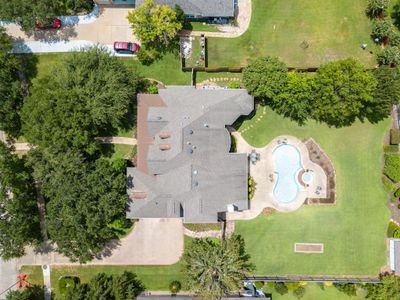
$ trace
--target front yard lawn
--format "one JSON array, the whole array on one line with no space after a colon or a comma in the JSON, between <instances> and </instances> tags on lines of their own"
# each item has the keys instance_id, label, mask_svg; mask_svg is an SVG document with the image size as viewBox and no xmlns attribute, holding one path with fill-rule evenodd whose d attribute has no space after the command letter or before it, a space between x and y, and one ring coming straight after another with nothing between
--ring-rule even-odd
<instances>
[{"instance_id":1,"label":"front yard lawn","mask_svg":"<svg viewBox=\"0 0 400 300\"><path fill-rule=\"evenodd\" d=\"M309 67L318 66L322 63L348 57L355 57L368 66L373 66L375 62L374 54L369 53L378 49L371 40L371 23L365 14L367 0L309 0L305 1L293 0L252 0L252 17L250 27L247 32L238 38L209 38L208 42L209 67L230 66L246 66L248 59L263 56L278 56L291 67ZM368 44L367 50L363 50L359 47L363 42ZM301 46L304 40L310 46L304 50Z\"/></svg>"},{"instance_id":2,"label":"front yard lawn","mask_svg":"<svg viewBox=\"0 0 400 300\"><path fill-rule=\"evenodd\" d=\"M286 275L290 274L337 275L377 275L387 261L385 236L390 214L386 206L387 198L381 180L382 145L384 135L390 125L390 120L374 124L357 122L350 127L336 129L312 121L304 126L299 126L295 123L278 115L269 109L259 108L255 116L250 120L244 121L240 128L245 139L254 146L261 147L269 143L274 137L284 134L292 135L301 139L312 137L328 155L333 162L337 176L337 204L332 206L304 206L295 212L287 213L275 213L267 217L262 214L253 220L236 222L236 232L244 237L247 250L256 266L256 273L260 275ZM293 249L296 242L324 243L324 254L296 254Z\"/></svg>"}]
</instances>

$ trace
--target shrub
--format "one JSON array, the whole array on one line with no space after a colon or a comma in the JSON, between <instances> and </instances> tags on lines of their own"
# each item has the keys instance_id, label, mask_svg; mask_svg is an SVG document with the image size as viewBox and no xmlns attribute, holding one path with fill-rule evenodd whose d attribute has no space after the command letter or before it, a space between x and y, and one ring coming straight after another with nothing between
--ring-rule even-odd
<instances>
[{"instance_id":1,"label":"shrub","mask_svg":"<svg viewBox=\"0 0 400 300\"><path fill-rule=\"evenodd\" d=\"M392 238L400 238L400 227L395 223L391 221L388 226L387 233L387 237Z\"/></svg>"},{"instance_id":2,"label":"shrub","mask_svg":"<svg viewBox=\"0 0 400 300\"><path fill-rule=\"evenodd\" d=\"M399 65L400 63L400 48L395 46L391 47L388 47L382 50L377 56L377 60L379 64L384 65Z\"/></svg>"},{"instance_id":3,"label":"shrub","mask_svg":"<svg viewBox=\"0 0 400 300\"><path fill-rule=\"evenodd\" d=\"M158 94L158 86L156 84L152 84L147 88L147 92L150 94Z\"/></svg>"},{"instance_id":4,"label":"shrub","mask_svg":"<svg viewBox=\"0 0 400 300\"><path fill-rule=\"evenodd\" d=\"M172 294L177 294L181 289L181 283L178 281L175 280L171 282L169 286L169 289Z\"/></svg>"},{"instance_id":5,"label":"shrub","mask_svg":"<svg viewBox=\"0 0 400 300\"><path fill-rule=\"evenodd\" d=\"M391 21L387 20L377 20L373 22L372 30L372 34L374 38L378 38L382 41L386 38L392 36L393 31L393 25Z\"/></svg>"},{"instance_id":6,"label":"shrub","mask_svg":"<svg viewBox=\"0 0 400 300\"><path fill-rule=\"evenodd\" d=\"M395 187L392 181L385 176L383 174L382 178L382 182L384 189L387 193L392 193Z\"/></svg>"},{"instance_id":7,"label":"shrub","mask_svg":"<svg viewBox=\"0 0 400 300\"><path fill-rule=\"evenodd\" d=\"M324 282L324 285L328 287L332 286L334 284L332 282L326 281L328 282Z\"/></svg>"},{"instance_id":8,"label":"shrub","mask_svg":"<svg viewBox=\"0 0 400 300\"><path fill-rule=\"evenodd\" d=\"M241 84L238 82L229 82L228 84L228 88L233 89L239 89L241 88Z\"/></svg>"},{"instance_id":9,"label":"shrub","mask_svg":"<svg viewBox=\"0 0 400 300\"><path fill-rule=\"evenodd\" d=\"M254 283L254 287L255 285L256 289L260 289L264 287L264 282L262 281L257 281L255 282Z\"/></svg>"},{"instance_id":10,"label":"shrub","mask_svg":"<svg viewBox=\"0 0 400 300\"><path fill-rule=\"evenodd\" d=\"M355 284L351 283L334 283L334 287L336 287L339 291L344 293L349 296L356 296L356 288Z\"/></svg>"},{"instance_id":11,"label":"shrub","mask_svg":"<svg viewBox=\"0 0 400 300\"><path fill-rule=\"evenodd\" d=\"M71 276L62 276L59 280L58 285L59 283L59 290L61 294L65 294L66 293L68 289L73 289L80 281L79 277Z\"/></svg>"},{"instance_id":12,"label":"shrub","mask_svg":"<svg viewBox=\"0 0 400 300\"><path fill-rule=\"evenodd\" d=\"M276 292L280 294L281 295L283 295L288 293L288 289L286 285L284 284L286 283L280 282L276 282L274 287Z\"/></svg>"},{"instance_id":13,"label":"shrub","mask_svg":"<svg viewBox=\"0 0 400 300\"><path fill-rule=\"evenodd\" d=\"M398 189L397 189L395 193L394 192L394 196L397 198L400 198L400 188Z\"/></svg>"},{"instance_id":14,"label":"shrub","mask_svg":"<svg viewBox=\"0 0 400 300\"><path fill-rule=\"evenodd\" d=\"M366 12L369 17L374 18L379 16L383 16L387 8L388 8L389 0L369 0Z\"/></svg>"},{"instance_id":15,"label":"shrub","mask_svg":"<svg viewBox=\"0 0 400 300\"><path fill-rule=\"evenodd\" d=\"M288 289L288 291L295 291L300 285L300 283L298 282L285 282L285 284Z\"/></svg>"},{"instance_id":16,"label":"shrub","mask_svg":"<svg viewBox=\"0 0 400 300\"><path fill-rule=\"evenodd\" d=\"M254 196L254 195L256 188L256 183L252 177L250 175L248 178L248 199L251 200Z\"/></svg>"},{"instance_id":17,"label":"shrub","mask_svg":"<svg viewBox=\"0 0 400 300\"><path fill-rule=\"evenodd\" d=\"M392 145L396 145L400 144L400 129L391 129L390 132L390 142Z\"/></svg>"},{"instance_id":18,"label":"shrub","mask_svg":"<svg viewBox=\"0 0 400 300\"><path fill-rule=\"evenodd\" d=\"M384 145L383 149L385 153L386 152L398 152L399 148L398 145Z\"/></svg>"},{"instance_id":19,"label":"shrub","mask_svg":"<svg viewBox=\"0 0 400 300\"><path fill-rule=\"evenodd\" d=\"M305 294L306 290L303 286L299 286L293 293L294 296L299 299L303 298Z\"/></svg>"},{"instance_id":20,"label":"shrub","mask_svg":"<svg viewBox=\"0 0 400 300\"><path fill-rule=\"evenodd\" d=\"M384 174L395 183L400 181L400 154L386 153L385 156L384 170Z\"/></svg>"}]
</instances>

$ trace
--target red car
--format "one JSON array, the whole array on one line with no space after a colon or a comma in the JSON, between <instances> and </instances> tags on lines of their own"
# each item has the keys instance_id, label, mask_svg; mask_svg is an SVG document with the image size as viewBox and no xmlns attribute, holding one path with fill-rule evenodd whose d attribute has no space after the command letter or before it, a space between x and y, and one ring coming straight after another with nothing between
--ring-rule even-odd
<instances>
[{"instance_id":1,"label":"red car","mask_svg":"<svg viewBox=\"0 0 400 300\"><path fill-rule=\"evenodd\" d=\"M129 42L114 42L114 50L119 53L133 54L139 50L139 45L135 43Z\"/></svg>"},{"instance_id":2,"label":"red car","mask_svg":"<svg viewBox=\"0 0 400 300\"><path fill-rule=\"evenodd\" d=\"M38 29L43 29L41 30L50 29L59 29L61 26L61 20L57 18L53 19L43 18L39 19L37 19L36 22L35 27Z\"/></svg>"}]
</instances>

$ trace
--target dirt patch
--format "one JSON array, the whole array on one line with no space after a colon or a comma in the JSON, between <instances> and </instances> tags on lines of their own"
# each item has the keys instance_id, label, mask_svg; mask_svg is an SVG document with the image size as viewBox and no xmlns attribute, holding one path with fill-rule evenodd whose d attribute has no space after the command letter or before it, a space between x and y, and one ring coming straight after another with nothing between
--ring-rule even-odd
<instances>
[{"instance_id":1,"label":"dirt patch","mask_svg":"<svg viewBox=\"0 0 400 300\"><path fill-rule=\"evenodd\" d=\"M275 213L277 211L273 208L267 207L268 208L264 208L262 212L263 215L268 216L269 216Z\"/></svg>"},{"instance_id":2,"label":"dirt patch","mask_svg":"<svg viewBox=\"0 0 400 300\"><path fill-rule=\"evenodd\" d=\"M304 142L309 152L310 160L315 163L321 166L327 176L327 198L306 198L305 204L336 204L336 175L334 167L332 162L326 154L314 140L311 138Z\"/></svg>"},{"instance_id":3,"label":"dirt patch","mask_svg":"<svg viewBox=\"0 0 400 300\"><path fill-rule=\"evenodd\" d=\"M301 243L295 243L295 252L298 253L323 253L324 251L324 245L322 244Z\"/></svg>"}]
</instances>

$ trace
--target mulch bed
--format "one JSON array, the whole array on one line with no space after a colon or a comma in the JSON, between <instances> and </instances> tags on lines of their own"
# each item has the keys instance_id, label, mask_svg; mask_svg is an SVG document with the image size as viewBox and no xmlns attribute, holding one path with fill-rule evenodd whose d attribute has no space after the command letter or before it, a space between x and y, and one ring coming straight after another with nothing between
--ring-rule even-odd
<instances>
[{"instance_id":1,"label":"mulch bed","mask_svg":"<svg viewBox=\"0 0 400 300\"><path fill-rule=\"evenodd\" d=\"M336 204L336 175L334 167L331 161L324 151L320 147L311 137L304 142L309 152L310 160L315 163L321 166L325 172L327 176L327 198L306 198L305 204Z\"/></svg>"}]
</instances>

